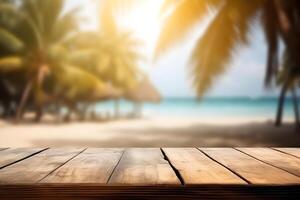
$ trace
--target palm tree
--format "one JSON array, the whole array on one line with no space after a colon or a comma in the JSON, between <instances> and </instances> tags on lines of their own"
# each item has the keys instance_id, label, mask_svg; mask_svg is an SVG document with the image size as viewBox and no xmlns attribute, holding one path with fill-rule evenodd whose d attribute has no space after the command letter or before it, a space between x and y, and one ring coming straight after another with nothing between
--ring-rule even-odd
<instances>
[{"instance_id":1,"label":"palm tree","mask_svg":"<svg viewBox=\"0 0 300 200\"><path fill-rule=\"evenodd\" d=\"M140 43L138 40L136 40L130 32L120 32L113 36L108 37L107 35L100 36L100 38L103 42L102 50L100 52L98 65L97 66L98 72L105 80L109 81L116 87L121 89L125 91L135 86L137 80L140 74L139 70L137 66L138 62L142 57L142 56L137 49Z\"/></svg>"},{"instance_id":2,"label":"palm tree","mask_svg":"<svg viewBox=\"0 0 300 200\"><path fill-rule=\"evenodd\" d=\"M115 87L119 89L125 93L135 87L138 83L139 78L141 73L138 67L138 62L143 56L136 50L140 42L132 37L131 33L125 32L124 33L120 32L112 36L107 40L103 39L109 37L106 35L102 36L102 40L107 42L103 46L103 51L104 53L100 54L98 58L100 59L97 66L98 72L104 80L108 81ZM115 116L118 117L119 115L119 102L118 98L115 102Z\"/></svg>"},{"instance_id":3,"label":"palm tree","mask_svg":"<svg viewBox=\"0 0 300 200\"><path fill-rule=\"evenodd\" d=\"M268 51L267 65L266 69L265 84L270 85L276 76L278 70L279 42L281 39L285 47L290 53L291 58L298 68L300 67L300 58L298 55L300 48L300 40L299 36L300 30L300 2L296 0L253 0L249 1L239 0L183 0L179 1L171 0L166 0L163 6L162 11L166 16L156 49L156 57L160 56L171 47L190 33L197 24L213 10L215 14L204 34L199 37L191 57L192 74L198 95L201 96L211 87L217 77L224 72L234 53L238 46L243 45L248 45L251 26L257 19L265 34ZM282 85L282 95L284 95L288 84L287 82ZM283 98L279 98L279 107L282 103Z\"/></svg>"},{"instance_id":4,"label":"palm tree","mask_svg":"<svg viewBox=\"0 0 300 200\"><path fill-rule=\"evenodd\" d=\"M19 95L19 89L23 82L21 73L19 72L23 70L22 64L22 60L18 57L13 54L19 51L23 48L23 44L13 35L9 32L14 30L14 27L17 22L17 20L13 17L11 15L14 10L15 6L14 1L10 0L1 0L0 3L0 91L1 95L0 100L0 104L2 104L3 115L6 117L10 117L15 113L14 105ZM18 71L18 73L15 72Z\"/></svg>"},{"instance_id":5,"label":"palm tree","mask_svg":"<svg viewBox=\"0 0 300 200\"><path fill-rule=\"evenodd\" d=\"M17 98L19 106L17 114L18 120L21 116L29 98L33 99L33 106L37 106L37 120L42 116L42 109L45 104L53 103L63 105L69 108L69 113L76 111L79 103L93 102L110 98L114 98L118 97L120 93L110 85L124 89L131 88L135 81L137 75L136 62L139 56L135 48L137 41L133 39L129 33L123 33L115 32L113 36L106 33L86 33L74 34L77 24L76 10L68 12L62 12L64 0L47 0L42 2L37 0L26 0L18 4L3 0L4 4L0 4L0 9L5 12L0 12L0 48L1 52L0 57L0 90L4 89L2 82L12 79L12 86L17 87L18 94ZM16 83L14 76L18 77ZM11 99L4 101L10 103Z\"/></svg>"},{"instance_id":6,"label":"palm tree","mask_svg":"<svg viewBox=\"0 0 300 200\"><path fill-rule=\"evenodd\" d=\"M81 33L77 35L71 40L69 42L68 46L71 46L73 52L71 55L71 59L74 65L84 66L84 69L113 87L125 93L128 90L132 89L136 84L141 73L137 66L138 60L142 57L139 53L137 49L140 44L140 41L135 39L130 32L116 32L110 35L100 32L89 32L85 33ZM115 113L118 117L118 98L116 99L116 106Z\"/></svg>"},{"instance_id":7,"label":"palm tree","mask_svg":"<svg viewBox=\"0 0 300 200\"><path fill-rule=\"evenodd\" d=\"M281 125L282 121L283 110L285 98L287 91L290 90L291 92L294 110L295 116L295 123L297 127L300 127L299 109L298 102L297 91L296 89L300 82L300 70L291 58L290 54L287 50L284 52L283 61L283 65L282 69L278 74L278 79L277 81L279 85L283 85L282 88L280 95L280 105L279 103L276 119L276 124L277 126Z\"/></svg>"},{"instance_id":8,"label":"palm tree","mask_svg":"<svg viewBox=\"0 0 300 200\"><path fill-rule=\"evenodd\" d=\"M134 37L132 33L127 31L121 30L117 23L114 13L118 11L125 3L127 8L132 4L136 4L136 0L112 0L103 0L100 5L101 10L99 31L100 35L100 41L102 41L102 49L100 50L99 61L97 65L98 72L105 80L110 82L115 87L121 90L125 93L129 90L136 86L141 75L141 73L137 66L139 61L144 57L139 53L139 49L142 45L142 42ZM115 116L118 117L119 115L119 102L120 101L116 100L115 107Z\"/></svg>"},{"instance_id":9,"label":"palm tree","mask_svg":"<svg viewBox=\"0 0 300 200\"><path fill-rule=\"evenodd\" d=\"M105 82L101 80L92 74L78 66L63 64L62 66L56 69L52 78L53 79L50 85L50 93L56 102L66 106L68 108L68 112L66 117L66 121L68 121L72 112L76 112L83 120L85 113L83 109L82 113L78 108L78 104L84 104L84 103L97 101L104 98L107 98L108 94L108 88Z\"/></svg>"},{"instance_id":10,"label":"palm tree","mask_svg":"<svg viewBox=\"0 0 300 200\"><path fill-rule=\"evenodd\" d=\"M55 64L55 60L49 55L49 51L54 49L54 47L64 41L77 27L77 18L75 14L76 10L73 10L69 12L63 12L64 0L25 0L18 3L20 4L3 3L1 8L17 21L11 29L4 26L0 26L0 34L2 39L0 43L10 47L11 52L1 58L2 65L10 68L26 68L25 78L27 81L23 90L17 113L17 120L21 117L28 100L32 96L37 107L37 119L41 118L42 110L42 103L46 96L43 90L45 80L51 72L52 68Z\"/></svg>"}]
</instances>

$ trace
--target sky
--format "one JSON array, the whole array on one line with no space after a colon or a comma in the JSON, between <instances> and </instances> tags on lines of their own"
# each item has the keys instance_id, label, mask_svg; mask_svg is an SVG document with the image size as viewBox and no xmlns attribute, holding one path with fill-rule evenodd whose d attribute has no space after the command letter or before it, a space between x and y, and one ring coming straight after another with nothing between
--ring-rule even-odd
<instances>
[{"instance_id":1,"label":"sky","mask_svg":"<svg viewBox=\"0 0 300 200\"><path fill-rule=\"evenodd\" d=\"M136 37L145 42L141 52L146 56L147 60L140 63L140 67L148 73L153 83L158 89L164 97L192 97L196 96L189 74L189 57L194 44L200 34L204 32L209 20L207 20L200 24L194 32L190 34L187 38L158 60L155 63L152 58L162 21L159 12L161 4L163 0L144 0L141 4L124 13L118 17L119 26L123 29L133 31ZM220 76L206 96L246 96L254 98L264 96L271 96L278 92L271 90L266 90L263 85L266 59L266 47L262 31L258 28L253 28L250 46L239 48L235 55L226 72ZM81 28L84 30L95 30L98 25L97 19L99 6L96 0L67 0L66 10L75 7L80 7L82 16L86 18Z\"/></svg>"}]
</instances>

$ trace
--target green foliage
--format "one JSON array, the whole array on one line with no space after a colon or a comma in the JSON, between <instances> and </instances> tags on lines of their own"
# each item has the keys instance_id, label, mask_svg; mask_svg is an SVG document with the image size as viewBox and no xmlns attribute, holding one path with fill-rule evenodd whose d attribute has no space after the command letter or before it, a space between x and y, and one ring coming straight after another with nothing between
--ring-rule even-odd
<instances>
[{"instance_id":1,"label":"green foliage","mask_svg":"<svg viewBox=\"0 0 300 200\"><path fill-rule=\"evenodd\" d=\"M79 103L93 102L120 97L120 91L114 88L118 87L124 91L132 87L137 80L139 72L137 68L137 62L140 58L137 48L140 42L134 39L130 33L120 33L116 28L111 36L107 31L85 33L79 31L78 24L81 20L78 16L78 8L68 11L64 11L64 6L65 0L38 0L8 1L0 0L0 90L6 93L12 88L16 91L14 96L18 99L8 99L8 101L16 101L19 105L16 111L18 118L25 108L32 107L36 108L38 114L42 107L50 103L60 102L67 106Z\"/></svg>"},{"instance_id":2,"label":"green foliage","mask_svg":"<svg viewBox=\"0 0 300 200\"><path fill-rule=\"evenodd\" d=\"M109 39L104 39L109 37L105 35L101 36L100 40L107 41L102 45L104 54L100 52L99 59L97 63L97 72L105 79L103 80L111 81L114 86L121 89L125 91L135 86L139 77L139 73L137 65L138 60L142 57L137 50L139 42L133 38L130 33L124 32L126 33L120 33Z\"/></svg>"},{"instance_id":3,"label":"green foliage","mask_svg":"<svg viewBox=\"0 0 300 200\"><path fill-rule=\"evenodd\" d=\"M139 54L138 49L141 44L139 40L134 39L131 33L127 32L119 32L112 35L110 35L99 33L80 33L74 36L74 38L68 41L68 46L73 49L69 56L69 60L75 65L80 66L84 66L84 69L92 73L104 81L125 92L136 85L140 75L140 72L137 66L139 61L143 56ZM89 39L93 37L93 41Z\"/></svg>"},{"instance_id":4,"label":"green foliage","mask_svg":"<svg viewBox=\"0 0 300 200\"><path fill-rule=\"evenodd\" d=\"M24 67L22 58L15 56L11 56L13 57L6 57L0 58L0 73L10 72L13 71L22 69Z\"/></svg>"},{"instance_id":5,"label":"green foliage","mask_svg":"<svg viewBox=\"0 0 300 200\"><path fill-rule=\"evenodd\" d=\"M16 52L20 51L24 48L24 44L22 40L21 40L15 35L7 30L4 29L0 27L0 43L1 47L6 49L7 51L12 52Z\"/></svg>"}]
</instances>

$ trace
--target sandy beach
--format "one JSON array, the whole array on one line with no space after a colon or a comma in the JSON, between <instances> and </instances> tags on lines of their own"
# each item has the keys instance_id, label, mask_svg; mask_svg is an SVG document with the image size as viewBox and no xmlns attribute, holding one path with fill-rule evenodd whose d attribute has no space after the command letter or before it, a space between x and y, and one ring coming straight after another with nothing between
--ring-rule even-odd
<instances>
[{"instance_id":1,"label":"sandy beach","mask_svg":"<svg viewBox=\"0 0 300 200\"><path fill-rule=\"evenodd\" d=\"M0 147L188 147L195 146L216 147L239 146L247 147L258 146L275 146L300 147L300 131L296 130L291 120L287 120L283 126L279 128L274 127L273 121L263 118L255 118L249 119L245 118L225 119L193 118L142 118L144 119L122 120L107 122L76 122L59 124L46 122L39 124L14 124L2 121L0 123Z\"/></svg>"}]
</instances>

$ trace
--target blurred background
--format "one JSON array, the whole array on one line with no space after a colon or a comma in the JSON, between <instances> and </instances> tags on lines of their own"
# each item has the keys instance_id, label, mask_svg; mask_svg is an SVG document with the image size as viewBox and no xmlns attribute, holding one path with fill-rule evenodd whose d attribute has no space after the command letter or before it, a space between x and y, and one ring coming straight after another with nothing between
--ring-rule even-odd
<instances>
[{"instance_id":1,"label":"blurred background","mask_svg":"<svg viewBox=\"0 0 300 200\"><path fill-rule=\"evenodd\" d=\"M250 2L241 0L60 0L0 0L0 146L88 146L103 147L226 146L299 146L300 140L299 97L300 57L298 56L300 48L300 3L295 0L254 0Z\"/></svg>"}]
</instances>

